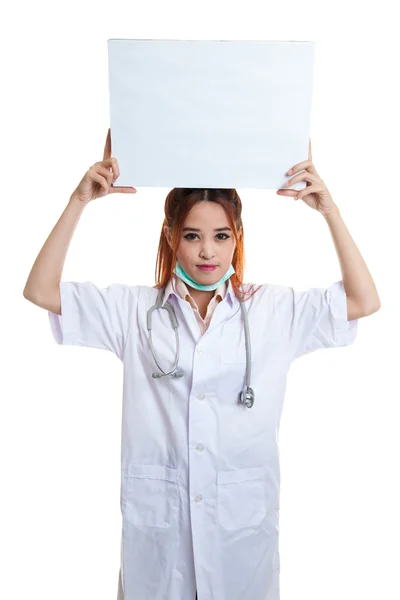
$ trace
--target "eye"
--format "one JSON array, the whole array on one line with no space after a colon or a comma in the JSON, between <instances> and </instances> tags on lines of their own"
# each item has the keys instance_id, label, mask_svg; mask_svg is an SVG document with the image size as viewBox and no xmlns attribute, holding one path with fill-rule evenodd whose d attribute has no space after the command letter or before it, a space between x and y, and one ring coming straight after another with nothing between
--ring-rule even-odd
<instances>
[{"instance_id":1,"label":"eye","mask_svg":"<svg viewBox=\"0 0 400 600\"><path fill-rule=\"evenodd\" d=\"M220 238L219 237L220 241L225 241L225 240L230 238L230 236L228 234L224 233L220 233L216 235L219 236L225 236L224 238ZM184 238L190 240L194 238L189 238L189 236L197 236L198 238L197 234L191 233L190 233L186 235L185 234Z\"/></svg>"}]
</instances>

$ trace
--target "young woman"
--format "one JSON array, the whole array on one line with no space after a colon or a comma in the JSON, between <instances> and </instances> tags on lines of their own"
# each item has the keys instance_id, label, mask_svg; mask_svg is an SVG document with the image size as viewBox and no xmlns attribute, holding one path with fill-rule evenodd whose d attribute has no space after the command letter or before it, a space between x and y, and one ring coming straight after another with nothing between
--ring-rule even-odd
<instances>
[{"instance_id":1,"label":"young woman","mask_svg":"<svg viewBox=\"0 0 400 600\"><path fill-rule=\"evenodd\" d=\"M189 600L198 596L199 600L279 600L279 501L280 483L278 433L288 369L296 358L318 349L345 346L355 341L359 319L379 310L380 303L372 278L311 158L294 166L287 186L304 179L308 185L303 191L277 190L281 195L297 196L326 219L337 250L343 278L328 287L299 291L285 285L265 284L257 286L243 284L244 238L240 199L235 189L172 189L165 201L165 218L160 237L155 286L115 284L103 289L90 282L67 282L61 280L66 253L82 211L90 201L113 192L135 193L136 189L113 187L119 173L117 160L111 157L111 139L108 131L103 160L90 168L71 196L67 206L34 263L23 296L48 311L55 342L110 350L124 362L124 380L121 464L121 497L122 529L118 600Z\"/></svg>"}]
</instances>

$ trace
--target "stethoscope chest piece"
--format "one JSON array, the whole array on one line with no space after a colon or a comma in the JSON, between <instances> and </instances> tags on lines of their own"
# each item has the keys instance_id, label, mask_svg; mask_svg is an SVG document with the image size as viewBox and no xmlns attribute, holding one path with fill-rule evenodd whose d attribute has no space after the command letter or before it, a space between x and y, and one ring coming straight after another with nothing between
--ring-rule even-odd
<instances>
[{"instance_id":1,"label":"stethoscope chest piece","mask_svg":"<svg viewBox=\"0 0 400 600\"><path fill-rule=\"evenodd\" d=\"M239 402L244 405L245 405L249 408L253 407L254 401L254 392L252 388L248 386L246 386L246 390L241 392L240 391Z\"/></svg>"}]
</instances>

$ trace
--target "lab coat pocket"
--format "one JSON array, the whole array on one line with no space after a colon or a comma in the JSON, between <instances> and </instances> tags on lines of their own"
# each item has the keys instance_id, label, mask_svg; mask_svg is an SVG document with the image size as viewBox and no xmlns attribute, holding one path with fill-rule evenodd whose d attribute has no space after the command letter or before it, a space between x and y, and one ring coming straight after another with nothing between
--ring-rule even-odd
<instances>
[{"instance_id":1,"label":"lab coat pocket","mask_svg":"<svg viewBox=\"0 0 400 600\"><path fill-rule=\"evenodd\" d=\"M178 470L161 465L130 464L125 477L125 493L122 508L125 518L134 525L141 525L160 528L169 528L176 522L179 502Z\"/></svg>"},{"instance_id":2,"label":"lab coat pocket","mask_svg":"<svg viewBox=\"0 0 400 600\"><path fill-rule=\"evenodd\" d=\"M233 322L228 321L224 326L221 341L221 360L222 364L242 363L246 364L246 352L244 331L240 323L236 320Z\"/></svg>"},{"instance_id":3,"label":"lab coat pocket","mask_svg":"<svg viewBox=\"0 0 400 600\"><path fill-rule=\"evenodd\" d=\"M229 471L221 471L217 473L218 517L219 524L226 530L234 530L246 527L257 526L263 519L266 515L266 466L260 466Z\"/></svg>"},{"instance_id":4,"label":"lab coat pocket","mask_svg":"<svg viewBox=\"0 0 400 600\"><path fill-rule=\"evenodd\" d=\"M246 364L246 339L244 321L241 313L224 323L221 335L221 364ZM264 332L264 328L254 323L248 313L249 335L250 340L249 349L253 363L257 357L263 350L263 346L265 342Z\"/></svg>"}]
</instances>

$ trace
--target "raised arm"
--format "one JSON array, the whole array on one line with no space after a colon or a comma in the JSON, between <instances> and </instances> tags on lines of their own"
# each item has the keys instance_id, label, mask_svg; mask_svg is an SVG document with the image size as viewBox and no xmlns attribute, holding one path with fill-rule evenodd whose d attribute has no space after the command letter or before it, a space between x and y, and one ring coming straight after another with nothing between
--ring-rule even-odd
<instances>
[{"instance_id":1,"label":"raised arm","mask_svg":"<svg viewBox=\"0 0 400 600\"><path fill-rule=\"evenodd\" d=\"M61 307L59 286L67 252L74 232L86 204L73 194L70 199L64 211L45 242L36 259L31 270L23 292L24 297L33 303L56 314L61 315Z\"/></svg>"},{"instance_id":2,"label":"raised arm","mask_svg":"<svg viewBox=\"0 0 400 600\"><path fill-rule=\"evenodd\" d=\"M116 158L111 158L111 134L109 129L107 135L102 161L96 163L88 170L71 196L67 206L45 242L34 263L27 280L23 293L24 297L35 304L56 314L61 315L60 294L59 286L67 252L74 232L85 206L92 200L114 192L131 193L136 193L136 189L132 187L114 187L113 184L119 176L119 168Z\"/></svg>"}]
</instances>

